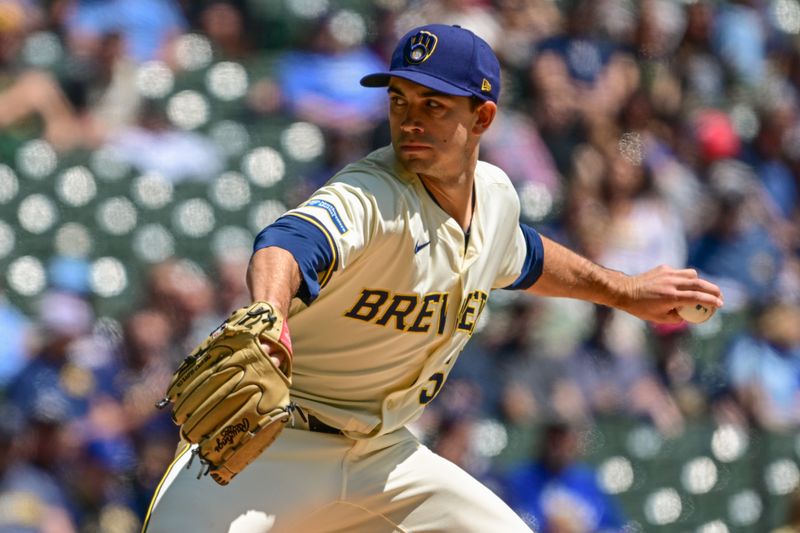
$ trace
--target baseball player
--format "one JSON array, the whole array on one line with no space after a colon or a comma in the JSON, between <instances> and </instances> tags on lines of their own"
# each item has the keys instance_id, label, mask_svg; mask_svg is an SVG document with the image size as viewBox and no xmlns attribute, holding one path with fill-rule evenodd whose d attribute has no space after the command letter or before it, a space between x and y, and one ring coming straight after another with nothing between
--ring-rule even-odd
<instances>
[{"instance_id":1,"label":"baseball player","mask_svg":"<svg viewBox=\"0 0 800 533\"><path fill-rule=\"evenodd\" d=\"M458 467L428 450L405 428L441 390L494 289L527 290L538 295L578 298L619 308L645 320L678 323L677 306L698 303L714 309L722 305L720 289L690 271L661 266L635 277L607 270L554 243L519 222L519 201L504 171L478 159L479 140L495 118L500 87L499 64L488 44L469 31L456 26L429 25L413 29L399 41L388 71L364 77L361 85L387 88L392 144L343 169L305 202L259 233L247 277L254 301L270 303L290 326L293 370L290 392L298 412L279 437L226 487L200 475L190 445L181 450L156 491L144 528L147 533L188 531L279 532L522 532L531 530L499 498ZM270 344L265 348L280 366L288 355Z\"/></svg>"}]
</instances>

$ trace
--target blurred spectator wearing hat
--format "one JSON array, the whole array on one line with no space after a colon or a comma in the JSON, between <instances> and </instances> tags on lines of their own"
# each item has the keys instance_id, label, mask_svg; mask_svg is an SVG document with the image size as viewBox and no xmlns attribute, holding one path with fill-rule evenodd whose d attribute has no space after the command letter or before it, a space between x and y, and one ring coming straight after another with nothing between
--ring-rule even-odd
<instances>
[{"instance_id":1,"label":"blurred spectator wearing hat","mask_svg":"<svg viewBox=\"0 0 800 533\"><path fill-rule=\"evenodd\" d=\"M553 421L545 425L542 431L539 448L533 460L513 468L505 477L503 498L534 530L544 533L566 533L623 532L625 522L618 505L598 484L595 471L587 465L580 463L580 429L560 421Z\"/></svg>"}]
</instances>

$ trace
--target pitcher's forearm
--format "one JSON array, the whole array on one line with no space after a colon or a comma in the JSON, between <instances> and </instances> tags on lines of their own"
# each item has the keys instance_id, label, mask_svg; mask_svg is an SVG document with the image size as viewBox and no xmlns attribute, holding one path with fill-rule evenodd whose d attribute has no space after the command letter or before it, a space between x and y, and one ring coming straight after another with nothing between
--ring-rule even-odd
<instances>
[{"instance_id":1,"label":"pitcher's forearm","mask_svg":"<svg viewBox=\"0 0 800 533\"><path fill-rule=\"evenodd\" d=\"M677 311L682 307L699 305L715 309L723 305L722 294L718 286L699 277L697 272L690 268L677 269L666 265L659 265L645 272L629 275L600 266L548 239L543 238L544 257L542 275L528 291L541 296L571 297L609 306L625 311L641 319L661 323L679 323L682 319Z\"/></svg>"},{"instance_id":2,"label":"pitcher's forearm","mask_svg":"<svg viewBox=\"0 0 800 533\"><path fill-rule=\"evenodd\" d=\"M629 276L623 273L602 267L543 236L544 257L542 274L535 284L527 290L532 293L541 296L570 297L610 306L617 307L630 297L630 289Z\"/></svg>"},{"instance_id":3,"label":"pitcher's forearm","mask_svg":"<svg viewBox=\"0 0 800 533\"><path fill-rule=\"evenodd\" d=\"M253 302L259 300L269 302L278 308L284 316L288 316L291 301L301 285L301 277L298 265L291 253L281 248L275 246L259 249L251 258L247 274L247 282Z\"/></svg>"}]
</instances>

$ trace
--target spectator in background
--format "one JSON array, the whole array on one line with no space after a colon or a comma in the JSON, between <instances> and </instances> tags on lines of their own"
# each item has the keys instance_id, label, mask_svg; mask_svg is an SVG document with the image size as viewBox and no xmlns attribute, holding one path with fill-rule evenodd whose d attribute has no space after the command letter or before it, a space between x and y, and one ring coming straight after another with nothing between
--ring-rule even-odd
<instances>
[{"instance_id":1,"label":"spectator in background","mask_svg":"<svg viewBox=\"0 0 800 533\"><path fill-rule=\"evenodd\" d=\"M81 531L105 531L112 530L121 533L134 533L140 530L141 524L133 510L135 506L133 489L128 473L135 467L136 459L132 445L124 437L115 439L94 439L81 448L75 460L70 462L70 474L65 482L76 505Z\"/></svg>"},{"instance_id":2,"label":"spectator in background","mask_svg":"<svg viewBox=\"0 0 800 533\"><path fill-rule=\"evenodd\" d=\"M65 8L54 8L54 12L65 9L66 40L69 52L59 66L59 75L46 71L19 67L12 83L5 84L0 81L0 129L19 123L35 116L43 121L43 135L57 150L66 151L82 148L98 148L109 134L134 123L140 103L135 84L136 64L161 57L170 40L181 33L185 24L178 8L171 0L76 0ZM26 28L26 20L21 7L17 7L18 14L14 15L12 9L17 2L4 0L0 6L0 67L12 59L13 55L6 56L5 49L15 53L21 49Z\"/></svg>"},{"instance_id":3,"label":"spectator in background","mask_svg":"<svg viewBox=\"0 0 800 533\"><path fill-rule=\"evenodd\" d=\"M216 257L215 267L217 315L224 320L235 310L247 304L249 299L249 290L246 283L246 273L249 262L250 250L246 249L230 249L226 250L227 255Z\"/></svg>"},{"instance_id":4,"label":"spectator in background","mask_svg":"<svg viewBox=\"0 0 800 533\"><path fill-rule=\"evenodd\" d=\"M433 451L449 461L459 466L471 474L476 475L480 474L482 469L476 462L476 456L474 448L474 418L456 415L443 417L438 427L431 446Z\"/></svg>"},{"instance_id":5,"label":"spectator in background","mask_svg":"<svg viewBox=\"0 0 800 533\"><path fill-rule=\"evenodd\" d=\"M719 161L737 158L741 153L742 142L729 115L723 111L711 108L702 108L693 113L690 122L691 134L685 138L693 145L694 152L682 154L689 159L703 171L708 170L711 165Z\"/></svg>"},{"instance_id":6,"label":"spectator in background","mask_svg":"<svg viewBox=\"0 0 800 533\"><path fill-rule=\"evenodd\" d=\"M775 291L785 297L793 297L796 301L800 301L800 228L800 175L793 159L797 149L797 130L792 130L792 124L798 121L796 97L792 88L789 93L779 96L762 111L759 131L752 143L745 147L742 160L752 167L757 177L757 195L763 203L764 219L770 234L783 253Z\"/></svg>"},{"instance_id":7,"label":"spectator in background","mask_svg":"<svg viewBox=\"0 0 800 533\"><path fill-rule=\"evenodd\" d=\"M680 410L689 420L702 415L707 410L709 399L704 396L705 391L701 390L698 381L698 366L690 342L692 338L689 323L682 323L674 325L652 325L650 335L654 371L657 379L674 398L676 403Z\"/></svg>"},{"instance_id":8,"label":"spectator in background","mask_svg":"<svg viewBox=\"0 0 800 533\"><path fill-rule=\"evenodd\" d=\"M175 362L181 359L181 352L176 345L170 317L157 310L147 309L140 309L131 314L125 321L121 356L122 367L115 384L119 394L128 430L133 432L144 431L151 436L161 433L174 433L174 426L170 418L160 411L150 408L154 398L158 398L169 384Z\"/></svg>"},{"instance_id":9,"label":"spectator in background","mask_svg":"<svg viewBox=\"0 0 800 533\"><path fill-rule=\"evenodd\" d=\"M714 21L712 33L712 42L715 50L732 73L737 83L753 89L764 82L766 70L766 38L764 31L766 24L756 6L761 3L753 0L730 0L719 6Z\"/></svg>"},{"instance_id":10,"label":"spectator in background","mask_svg":"<svg viewBox=\"0 0 800 533\"><path fill-rule=\"evenodd\" d=\"M711 45L714 14L712 3L708 0L700 0L696 2L684 2L686 26L681 42L671 60L673 76L680 81L684 109L692 110L697 107L722 104L726 96L726 76L722 63L716 55Z\"/></svg>"},{"instance_id":11,"label":"spectator in background","mask_svg":"<svg viewBox=\"0 0 800 533\"><path fill-rule=\"evenodd\" d=\"M246 0L205 0L201 2L193 2L187 7L193 15L191 19L195 22L198 32L208 38L212 48L214 60L235 62L244 66L249 84L249 88L245 99L246 109L235 105L231 106L232 118L253 123L260 123L282 113L280 89L275 78L275 69L272 56L266 54L253 43L258 40L256 32L261 32L262 28L257 26L259 21L254 16ZM192 72L184 74L191 79ZM173 56L178 50L172 49Z\"/></svg>"},{"instance_id":12,"label":"spectator in background","mask_svg":"<svg viewBox=\"0 0 800 533\"><path fill-rule=\"evenodd\" d=\"M356 39L350 34L339 34L331 26L331 18L319 19L316 29L309 34L305 49L288 51L280 58L278 68L278 81L285 105L296 117L350 135L367 132L384 113L385 95L378 91L366 92L353 81L369 73L382 70L385 64L364 44L362 39Z\"/></svg>"},{"instance_id":13,"label":"spectator in background","mask_svg":"<svg viewBox=\"0 0 800 533\"><path fill-rule=\"evenodd\" d=\"M548 0L499 0L494 3L497 10L495 17L502 31L496 36L497 40L493 47L502 63L516 72L524 74L534 57L536 43L558 31L563 22L561 14L556 4Z\"/></svg>"},{"instance_id":14,"label":"spectator in background","mask_svg":"<svg viewBox=\"0 0 800 533\"><path fill-rule=\"evenodd\" d=\"M17 61L17 57L21 50L23 45L24 37L29 30L29 26L31 26L31 19L30 7L22 0L2 0L0 3L0 46L0 66L6 68L13 65Z\"/></svg>"},{"instance_id":15,"label":"spectator in background","mask_svg":"<svg viewBox=\"0 0 800 533\"><path fill-rule=\"evenodd\" d=\"M684 241L687 235L696 236L704 224L705 213L703 188L693 168L677 152L679 133L671 128L671 123L678 123L677 110L665 102L670 98L679 99L679 94L670 96L664 94L679 90L674 85L675 81L664 68L654 68L656 78L648 87L644 87L633 93L624 106L617 120L621 133L618 145L620 155L632 163L641 162L645 174L652 183L641 192L653 198L661 210L673 211L672 216L679 218ZM686 261L685 252L680 264Z\"/></svg>"},{"instance_id":16,"label":"spectator in background","mask_svg":"<svg viewBox=\"0 0 800 533\"><path fill-rule=\"evenodd\" d=\"M488 162L504 168L517 189L522 191L528 184L541 187L553 196L557 196L561 193L562 179L559 174L552 156L534 124L527 115L510 109L499 112L492 127L485 136L482 147L482 157ZM523 217L525 213L523 204Z\"/></svg>"},{"instance_id":17,"label":"spectator in background","mask_svg":"<svg viewBox=\"0 0 800 533\"><path fill-rule=\"evenodd\" d=\"M69 510L66 494L55 477L41 464L36 464L37 459L42 459L41 446L47 443L48 439L52 441L50 451L58 447L58 439L48 429L55 426L43 420L24 420L22 413L7 404L0 401L0 511L0 531L7 532L37 531L43 533L72 533L77 531ZM50 461L58 457L57 451L45 458ZM35 418L40 416L35 413L30 413Z\"/></svg>"},{"instance_id":18,"label":"spectator in background","mask_svg":"<svg viewBox=\"0 0 800 533\"><path fill-rule=\"evenodd\" d=\"M197 10L197 25L202 34L208 37L211 42L216 56L221 60L249 62L253 58L259 55L258 50L254 48L248 33L251 29L247 25L248 15L246 2L230 0L209 0L202 2L196 2L189 8Z\"/></svg>"},{"instance_id":19,"label":"spectator in background","mask_svg":"<svg viewBox=\"0 0 800 533\"><path fill-rule=\"evenodd\" d=\"M633 417L645 417L664 435L675 436L683 430L683 418L673 399L657 378L647 354L631 343L615 339L612 327L613 310L607 307L595 306L594 327L588 339L565 361L565 373L579 388L583 401L592 415L599 418L621 414Z\"/></svg>"},{"instance_id":20,"label":"spectator in background","mask_svg":"<svg viewBox=\"0 0 800 533\"><path fill-rule=\"evenodd\" d=\"M183 33L186 23L178 4L171 0L75 0L66 21L66 28L70 47L78 57L93 56L103 44L103 36L113 33L119 33L122 37L125 55L137 63L163 58L171 40Z\"/></svg>"},{"instance_id":21,"label":"spectator in background","mask_svg":"<svg viewBox=\"0 0 800 533\"><path fill-rule=\"evenodd\" d=\"M57 73L28 67L17 67L17 76L5 87L0 82L0 128L12 127L23 128L35 118L41 120L42 136L60 151L99 147L108 135L134 123L141 104L135 81L136 65L123 54L123 42L120 34L111 32L98 37L99 45L85 50L82 56L68 55L60 65Z\"/></svg>"},{"instance_id":22,"label":"spectator in background","mask_svg":"<svg viewBox=\"0 0 800 533\"><path fill-rule=\"evenodd\" d=\"M169 438L164 435L156 436L137 434L138 439L136 452L137 462L132 473L133 488L135 492L135 505L134 509L140 519L146 515L153 493L163 477L164 468L173 461L177 447L177 435L174 434Z\"/></svg>"},{"instance_id":23,"label":"spectator in background","mask_svg":"<svg viewBox=\"0 0 800 533\"><path fill-rule=\"evenodd\" d=\"M132 509L139 519L145 516L152 494L162 477L163 467L172 461L179 438L169 414L152 408L154 401L161 396L168 385L176 364L184 356L184 350L179 346L171 317L162 311L146 307L137 309L125 320L123 328L123 341L120 346L122 367L115 381L125 422L125 435L130 439L119 448L136 459L131 465L127 454L119 457L100 454L99 460L93 464L106 475L107 486L113 489L110 495L124 497L122 506L115 500L100 502L112 504L110 508L123 512L128 508ZM101 440L97 451L113 451L114 447ZM119 487L119 476L123 477L130 483Z\"/></svg>"},{"instance_id":24,"label":"spectator in background","mask_svg":"<svg viewBox=\"0 0 800 533\"><path fill-rule=\"evenodd\" d=\"M118 33L112 32L100 36L100 45L90 57L78 58L68 64L68 77L61 82L65 93L75 109L84 127L85 146L96 149L106 138L122 129L135 124L142 106L142 99L137 87L136 78L138 70L138 65L125 54L123 37Z\"/></svg>"},{"instance_id":25,"label":"spectator in background","mask_svg":"<svg viewBox=\"0 0 800 533\"><path fill-rule=\"evenodd\" d=\"M611 40L601 37L597 27L597 3L589 0L570 0L567 5L565 16L566 25L565 32L543 40L537 47L537 55L532 66L532 74L535 87L546 95L570 88L575 92L576 104L584 116L594 121L615 116L626 99L639 84L638 73L632 56Z\"/></svg>"},{"instance_id":26,"label":"spectator in background","mask_svg":"<svg viewBox=\"0 0 800 533\"><path fill-rule=\"evenodd\" d=\"M579 112L576 90L569 84L565 84L552 88L538 86L534 79L530 86L530 96L528 100L530 104L532 116L542 140L549 151L558 173L565 178L570 179L575 171L578 148L585 144L589 136L589 129L584 118Z\"/></svg>"},{"instance_id":27,"label":"spectator in background","mask_svg":"<svg viewBox=\"0 0 800 533\"><path fill-rule=\"evenodd\" d=\"M23 412L32 412L41 401L51 401L63 406L70 420L87 414L91 397L99 387L109 385L97 380L91 369L76 360L75 348L78 342L90 332L95 317L91 306L80 296L64 292L51 292L41 299L39 319L43 328L43 344L35 355L9 385L7 392L9 400Z\"/></svg>"},{"instance_id":28,"label":"spectator in background","mask_svg":"<svg viewBox=\"0 0 800 533\"><path fill-rule=\"evenodd\" d=\"M207 274L194 264L188 261L176 258L172 258L152 266L148 274L148 285L147 305L160 312L168 319L171 331L179 353L188 353L219 324L214 306L215 297L214 288Z\"/></svg>"},{"instance_id":29,"label":"spectator in background","mask_svg":"<svg viewBox=\"0 0 800 533\"><path fill-rule=\"evenodd\" d=\"M687 248L682 222L670 204L666 202L654 185L653 177L648 168L641 164L642 152L641 141L637 138L622 138L618 146L608 148L605 178L602 183L600 200L605 210L606 217L597 261L620 271L644 272L649 264L672 264L681 266L686 264Z\"/></svg>"},{"instance_id":30,"label":"spectator in background","mask_svg":"<svg viewBox=\"0 0 800 533\"><path fill-rule=\"evenodd\" d=\"M536 531L542 533L564 533L623 532L625 521L616 503L603 490L598 484L594 470L578 461L580 450L579 446L580 434L577 428L561 422L550 422L544 427L538 453L533 461L515 467L506 475L503 490L503 499Z\"/></svg>"},{"instance_id":31,"label":"spectator in background","mask_svg":"<svg viewBox=\"0 0 800 533\"><path fill-rule=\"evenodd\" d=\"M42 135L58 149L70 149L80 143L74 139L81 131L74 109L61 90L53 74L49 72L30 69L19 60L19 55L24 45L25 39L34 25L31 12L21 0L0 0L0 130L14 127L22 138L39 128L31 119L39 118L44 122Z\"/></svg>"},{"instance_id":32,"label":"spectator in background","mask_svg":"<svg viewBox=\"0 0 800 533\"><path fill-rule=\"evenodd\" d=\"M440 24L457 25L469 29L482 38L494 49L504 30L498 23L493 7L490 3L482 0L429 0L411 5L409 10L398 20L397 37L403 34L412 27L423 24L442 23Z\"/></svg>"},{"instance_id":33,"label":"spectator in background","mask_svg":"<svg viewBox=\"0 0 800 533\"><path fill-rule=\"evenodd\" d=\"M138 124L119 130L108 138L107 146L113 148L120 159L142 173L155 173L174 183L186 180L206 181L216 177L223 169L223 157L221 149L201 133L177 129L171 125L161 104L150 100L144 106L139 116Z\"/></svg>"},{"instance_id":34,"label":"spectator in background","mask_svg":"<svg viewBox=\"0 0 800 533\"><path fill-rule=\"evenodd\" d=\"M726 354L726 368L729 380L740 403L758 426L773 430L783 430L795 427L800 423L800 307L796 304L781 303L773 301L764 303L756 318L754 332L744 334L735 340Z\"/></svg>"},{"instance_id":35,"label":"spectator in background","mask_svg":"<svg viewBox=\"0 0 800 533\"><path fill-rule=\"evenodd\" d=\"M769 231L765 218L765 207L752 170L744 164L730 160L722 160L713 164L709 169L707 178L712 192L713 205L709 210L709 228L690 246L689 265L715 278L728 287L726 298L729 309L733 310L746 303L768 300L774 296L779 276L783 269L784 258L782 250Z\"/></svg>"},{"instance_id":36,"label":"spectator in background","mask_svg":"<svg viewBox=\"0 0 800 533\"><path fill-rule=\"evenodd\" d=\"M791 217L800 209L800 184L785 160L784 150L790 126L797 118L797 110L793 101L777 102L762 112L759 130L753 142L744 149L741 159L755 170L768 214L775 224L784 225L791 222ZM790 231L787 227L784 231Z\"/></svg>"},{"instance_id":37,"label":"spectator in background","mask_svg":"<svg viewBox=\"0 0 800 533\"><path fill-rule=\"evenodd\" d=\"M534 120L560 174L571 182L577 170L579 153L587 143L601 144L608 135L614 135L613 128L609 123L616 116L621 106L638 86L638 75L631 55L616 43L602 36L599 30L598 3L585 0L569 0L564 7L564 27L561 32L536 43L534 57L527 71Z\"/></svg>"},{"instance_id":38,"label":"spectator in background","mask_svg":"<svg viewBox=\"0 0 800 533\"><path fill-rule=\"evenodd\" d=\"M40 118L43 123L42 136L59 151L68 151L82 145L82 128L75 109L67 99L54 77L48 73L36 71L24 71L4 90L0 89L0 129L5 129L13 126L24 129L37 127L32 125L28 126L25 122L33 118Z\"/></svg>"},{"instance_id":39,"label":"spectator in background","mask_svg":"<svg viewBox=\"0 0 800 533\"><path fill-rule=\"evenodd\" d=\"M499 389L493 394L498 397L496 401L506 423L525 427L534 421L552 418L579 420L587 418L587 410L574 381L566 376L563 358L548 349L547 343L536 337L537 330L542 329L539 325L547 320L544 309L538 305L536 299L520 298L511 305L502 329L495 335L496 339L488 357L489 367L484 370L480 383L492 385L492 379L499 382L488 390ZM468 354L464 365L472 365L471 358Z\"/></svg>"}]
</instances>

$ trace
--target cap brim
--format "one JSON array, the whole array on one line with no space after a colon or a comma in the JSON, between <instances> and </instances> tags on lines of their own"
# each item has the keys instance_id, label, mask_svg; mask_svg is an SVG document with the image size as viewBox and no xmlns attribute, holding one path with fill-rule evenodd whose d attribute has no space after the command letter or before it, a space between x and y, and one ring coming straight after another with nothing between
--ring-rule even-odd
<instances>
[{"instance_id":1,"label":"cap brim","mask_svg":"<svg viewBox=\"0 0 800 533\"><path fill-rule=\"evenodd\" d=\"M458 87L450 83L429 75L417 71L403 70L397 70L393 71L370 74L364 77L360 81L361 85L367 87L384 87L389 85L391 77L403 78L442 93L457 96L473 96L472 92Z\"/></svg>"}]
</instances>

